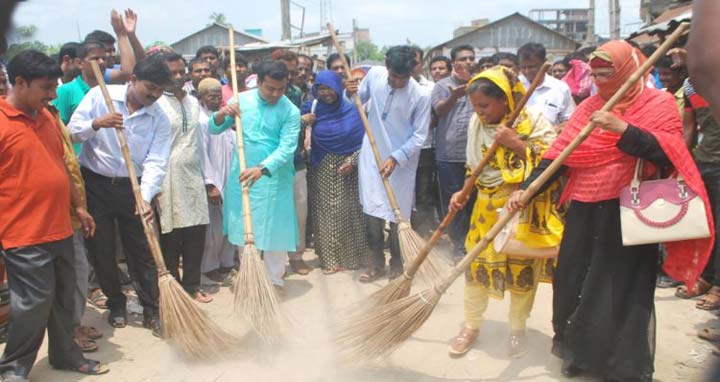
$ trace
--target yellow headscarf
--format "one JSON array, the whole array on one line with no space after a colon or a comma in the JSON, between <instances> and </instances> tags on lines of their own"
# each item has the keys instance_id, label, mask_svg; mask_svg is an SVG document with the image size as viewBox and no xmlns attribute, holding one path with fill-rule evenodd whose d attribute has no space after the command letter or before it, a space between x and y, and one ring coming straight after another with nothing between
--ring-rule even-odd
<instances>
[{"instance_id":1,"label":"yellow headscarf","mask_svg":"<svg viewBox=\"0 0 720 382\"><path fill-rule=\"evenodd\" d=\"M489 80L499 87L506 95L510 112L502 119L501 124L505 125L510 114L514 111L516 106L524 96L526 91L523 85L511 70L502 66L495 66L476 75L468 83L467 88L470 89L473 83L480 79ZM488 165L501 172L503 182L513 184L522 182L526 173L525 163L512 151L500 145L494 157ZM489 148L488 139L482 139L481 148L475 147L476 135L483 133L479 130L493 130L491 140L494 139L494 125L489 125L476 114L471 118L469 129L469 140L468 153L468 165L472 168L477 165ZM521 138L525 139L533 132L533 126L525 110L522 110L511 128L515 129Z\"/></svg>"}]
</instances>

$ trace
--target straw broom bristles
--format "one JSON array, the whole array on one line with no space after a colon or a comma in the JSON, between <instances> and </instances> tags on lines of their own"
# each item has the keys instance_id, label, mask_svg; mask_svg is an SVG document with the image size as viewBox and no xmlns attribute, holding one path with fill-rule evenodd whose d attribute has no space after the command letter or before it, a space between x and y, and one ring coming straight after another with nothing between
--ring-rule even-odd
<instances>
[{"instance_id":1,"label":"straw broom bristles","mask_svg":"<svg viewBox=\"0 0 720 382\"><path fill-rule=\"evenodd\" d=\"M346 358L355 360L360 359L369 360L381 358L391 353L409 338L427 321L441 297L458 277L463 274L470 264L492 241L501 230L518 213L515 211L502 216L466 256L453 268L452 272L441 284L411 296L368 310L361 311L349 317L340 328L340 334L336 339L342 355ZM643 65L638 68L635 72L605 105L601 110L610 111L630 88L639 81L658 59L664 55L672 45L689 27L689 23L682 23ZM570 143L552 163L524 190L520 199L522 205L526 205L539 189L560 167L565 159L588 137L595 127L591 121Z\"/></svg>"},{"instance_id":2,"label":"straw broom bristles","mask_svg":"<svg viewBox=\"0 0 720 382\"><path fill-rule=\"evenodd\" d=\"M274 342L282 335L283 325L286 321L281 309L279 300L274 287L267 273L265 265L254 244L246 244L241 257L240 268L235 282L234 309L236 313L246 318L252 327L262 339L268 342Z\"/></svg>"},{"instance_id":3,"label":"straw broom bristles","mask_svg":"<svg viewBox=\"0 0 720 382\"><path fill-rule=\"evenodd\" d=\"M411 227L410 223L406 221L401 221L398 225L398 236L401 255L404 263L406 267L413 263L415 259L425 245L425 240L416 232ZM418 269L416 275L420 280L429 285L433 285L442 281L447 272L442 272L448 268L448 267L440 258L436 251L431 251L427 258L422 263Z\"/></svg>"},{"instance_id":4,"label":"straw broom bristles","mask_svg":"<svg viewBox=\"0 0 720 382\"><path fill-rule=\"evenodd\" d=\"M239 343L238 339L226 332L215 323L211 321L173 277L167 271L159 277L158 283L159 291L159 302L160 318L163 326L164 334L167 338L173 339L184 353L194 359L206 359L220 357L229 349Z\"/></svg>"},{"instance_id":5,"label":"straw broom bristles","mask_svg":"<svg viewBox=\"0 0 720 382\"><path fill-rule=\"evenodd\" d=\"M152 257L158 270L159 308L160 319L164 329L164 336L174 341L186 355L196 359L208 358L225 351L230 345L239 342L236 338L224 331L209 319L205 313L191 299L173 276L167 271L155 230L148 221L141 217L143 228ZM115 129L126 166L134 196L137 205L142 205L142 196L130 155L126 139L122 129ZM115 110L99 66L96 61L91 61L92 70L100 88L109 112L114 114Z\"/></svg>"},{"instance_id":6,"label":"straw broom bristles","mask_svg":"<svg viewBox=\"0 0 720 382\"><path fill-rule=\"evenodd\" d=\"M442 294L435 288L431 288L414 295L403 298L378 307L372 314L367 314L363 311L349 318L340 328L340 335L335 339L341 350L341 358L349 360L363 360L368 361L382 358L391 353L402 344L425 323L434 310Z\"/></svg>"}]
</instances>

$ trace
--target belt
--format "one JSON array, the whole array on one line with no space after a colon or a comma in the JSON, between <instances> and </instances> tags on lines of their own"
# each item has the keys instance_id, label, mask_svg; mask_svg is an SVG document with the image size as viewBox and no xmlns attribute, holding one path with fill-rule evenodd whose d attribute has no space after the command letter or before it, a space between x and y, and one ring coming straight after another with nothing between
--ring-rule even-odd
<instances>
[{"instance_id":1,"label":"belt","mask_svg":"<svg viewBox=\"0 0 720 382\"><path fill-rule=\"evenodd\" d=\"M121 185L130 184L130 177L108 177L94 172L84 167L81 167L81 171L83 175L89 178L92 178L96 180L108 183L112 185ZM138 183L140 183L141 178L138 176Z\"/></svg>"}]
</instances>

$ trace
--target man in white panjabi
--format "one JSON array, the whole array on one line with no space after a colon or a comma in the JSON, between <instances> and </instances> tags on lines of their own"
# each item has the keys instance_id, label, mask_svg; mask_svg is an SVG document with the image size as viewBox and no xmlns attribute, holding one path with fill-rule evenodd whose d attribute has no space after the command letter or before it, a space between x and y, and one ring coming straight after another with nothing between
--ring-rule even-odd
<instances>
[{"instance_id":1,"label":"man in white panjabi","mask_svg":"<svg viewBox=\"0 0 720 382\"><path fill-rule=\"evenodd\" d=\"M403 270L397 233L397 223L380 176L389 178L393 190L397 198L403 219L409 220L413 204L416 172L421 149L427 137L430 114L430 97L410 75L417 62L415 53L410 46L395 46L386 53L386 67L372 67L359 87L358 93L364 105L369 102L368 118L383 162L379 171L368 138L364 139L359 158L359 183L361 204L368 219L367 227L370 252L368 271L360 277L360 282L372 282L385 274L384 237L385 220L390 222L391 279L401 275Z\"/></svg>"}]
</instances>

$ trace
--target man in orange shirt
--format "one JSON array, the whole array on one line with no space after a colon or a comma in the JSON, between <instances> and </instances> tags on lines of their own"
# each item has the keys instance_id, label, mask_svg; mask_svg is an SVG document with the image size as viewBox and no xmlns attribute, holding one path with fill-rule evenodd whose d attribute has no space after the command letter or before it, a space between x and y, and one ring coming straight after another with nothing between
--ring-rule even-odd
<instances>
[{"instance_id":1,"label":"man in orange shirt","mask_svg":"<svg viewBox=\"0 0 720 382\"><path fill-rule=\"evenodd\" d=\"M55 368L76 371L87 374L102 374L109 370L97 361L85 359L79 347L73 340L73 317L76 276L74 265L72 232L69 210L73 210L81 221L83 234L90 237L94 232L94 222L82 204L79 194L70 181L63 159L64 150L59 130L53 117L46 107L56 94L57 81L62 72L56 62L38 51L28 50L17 54L8 65L8 78L13 87L6 99L0 98L0 197L0 245L5 260L11 298L7 343L0 361L0 379L4 381L25 381L33 365L47 329L49 338L48 362Z\"/></svg>"}]
</instances>

